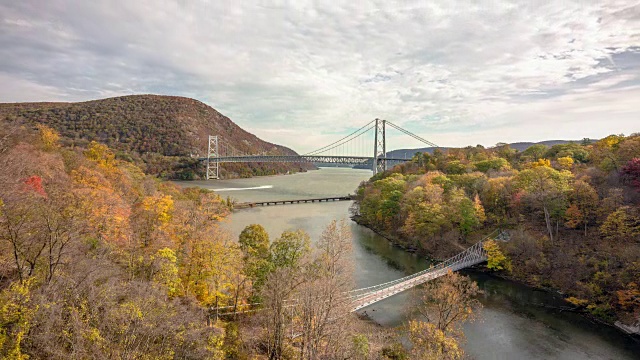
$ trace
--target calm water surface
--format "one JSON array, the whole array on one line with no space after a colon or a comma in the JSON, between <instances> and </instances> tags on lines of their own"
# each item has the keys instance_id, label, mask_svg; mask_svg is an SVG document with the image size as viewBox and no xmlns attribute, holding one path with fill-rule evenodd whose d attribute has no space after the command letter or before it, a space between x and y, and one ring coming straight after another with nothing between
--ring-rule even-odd
<instances>
[{"instance_id":1,"label":"calm water surface","mask_svg":"<svg viewBox=\"0 0 640 360\"><path fill-rule=\"evenodd\" d=\"M537 306L531 304L562 305L561 299L551 294L483 274L467 273L476 281L484 293L480 299L484 306L480 313L480 320L465 325L466 342L464 346L467 353L474 359L640 359L640 344L623 336L617 330L593 324L581 316ZM247 179L182 182L187 186L199 186L215 190L224 197L229 196L241 202L308 198L352 194L358 184L372 175L371 171L334 168L323 168L316 171L285 176L265 177ZM236 211L224 226L236 237L247 224L258 223L265 227L273 239L285 230L304 229L314 240L318 238L326 224L335 219L348 219L350 202L329 202L265 207ZM391 246L388 241L368 229L349 221L354 240L355 274L357 285L363 287L389 281L426 268L428 263L418 257ZM364 309L375 321L386 326L398 326L410 316L407 307L409 295L404 292Z\"/></svg>"}]
</instances>

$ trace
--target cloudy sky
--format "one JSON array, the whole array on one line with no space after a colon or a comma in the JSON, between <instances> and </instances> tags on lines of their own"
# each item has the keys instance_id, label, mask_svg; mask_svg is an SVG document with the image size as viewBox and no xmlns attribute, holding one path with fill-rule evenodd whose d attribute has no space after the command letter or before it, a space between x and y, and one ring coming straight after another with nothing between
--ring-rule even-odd
<instances>
[{"instance_id":1,"label":"cloudy sky","mask_svg":"<svg viewBox=\"0 0 640 360\"><path fill-rule=\"evenodd\" d=\"M193 97L214 107L241 126L268 141L284 144L302 152L327 144L375 118L386 118L444 147L564 138L602 137L612 133L640 132L640 1L483 1L474 5L469 1L312 1L102 0L0 0L0 102L33 101L78 101L130 94L151 93ZM389 148L420 146L418 142L390 133Z\"/></svg>"}]
</instances>

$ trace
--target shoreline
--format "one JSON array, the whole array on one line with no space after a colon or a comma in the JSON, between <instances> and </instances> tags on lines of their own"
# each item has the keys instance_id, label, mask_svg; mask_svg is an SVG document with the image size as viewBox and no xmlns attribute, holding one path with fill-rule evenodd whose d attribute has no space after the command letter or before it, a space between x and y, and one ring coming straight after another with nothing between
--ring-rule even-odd
<instances>
[{"instance_id":1,"label":"shoreline","mask_svg":"<svg viewBox=\"0 0 640 360\"><path fill-rule=\"evenodd\" d=\"M567 307L553 307L534 304L530 304L530 306L546 307L555 309L561 312L566 311L573 312L594 323L614 329L622 335L640 343L640 331L632 332L624 327L633 328L629 325L619 324L619 320L612 323L599 319L582 309ZM464 269L464 271L479 273L495 278L521 285L533 290L541 291L556 295L563 295L558 289L534 286L518 279L490 271L484 266L474 266ZM389 241L393 246L401 249L409 253L418 254L418 249L410 248L398 243L398 239L377 229L362 221L360 215L354 215L350 217L352 221L370 230ZM442 261L431 257L428 254L420 254L425 257L428 261ZM563 299L566 303L566 299L563 296Z\"/></svg>"}]
</instances>

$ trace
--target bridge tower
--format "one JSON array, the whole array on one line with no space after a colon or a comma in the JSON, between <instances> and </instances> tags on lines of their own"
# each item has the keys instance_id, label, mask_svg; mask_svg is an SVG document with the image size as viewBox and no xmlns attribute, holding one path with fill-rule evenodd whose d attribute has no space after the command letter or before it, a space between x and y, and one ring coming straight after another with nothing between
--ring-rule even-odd
<instances>
[{"instance_id":1,"label":"bridge tower","mask_svg":"<svg viewBox=\"0 0 640 360\"><path fill-rule=\"evenodd\" d=\"M206 176L206 180L213 179L219 179L219 164L218 159L219 155L218 140L218 136L209 136L208 141L207 163Z\"/></svg>"},{"instance_id":2,"label":"bridge tower","mask_svg":"<svg viewBox=\"0 0 640 360\"><path fill-rule=\"evenodd\" d=\"M386 120L381 120L377 118L375 120L374 145L374 152L372 169L374 175L380 172L383 172L387 170L386 155L386 137L385 130Z\"/></svg>"}]
</instances>

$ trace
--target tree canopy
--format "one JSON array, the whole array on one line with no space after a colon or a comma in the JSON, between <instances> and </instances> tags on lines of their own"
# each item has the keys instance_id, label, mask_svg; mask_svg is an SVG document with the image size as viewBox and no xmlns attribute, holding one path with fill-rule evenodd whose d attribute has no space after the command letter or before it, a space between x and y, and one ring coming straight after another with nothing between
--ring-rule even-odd
<instances>
[{"instance_id":1,"label":"tree canopy","mask_svg":"<svg viewBox=\"0 0 640 360\"><path fill-rule=\"evenodd\" d=\"M600 140L555 145L550 148L540 144L519 152L503 143L492 148L470 147L459 149L438 150L431 154L416 154L411 161L379 174L361 185L357 192L357 220L383 233L399 245L439 259L452 256L497 228L507 229L512 241L504 243L487 242L485 248L490 256L488 267L498 271L511 271L510 276L538 286L554 287L568 294L593 314L607 321L617 318L632 322L640 315L640 307L617 306L617 293L628 289L629 280L640 277L636 259L640 256L639 214L640 198L640 134L630 136L612 135Z\"/></svg>"}]
</instances>

